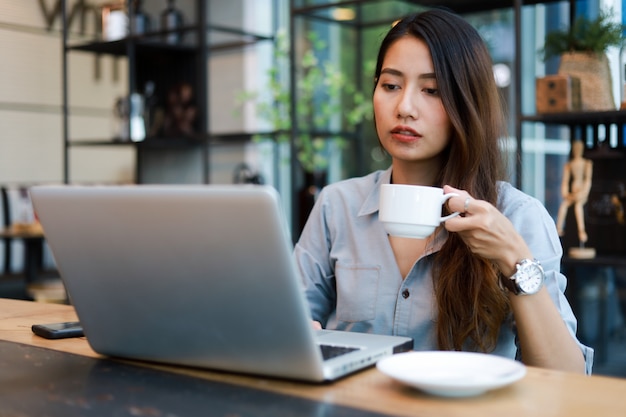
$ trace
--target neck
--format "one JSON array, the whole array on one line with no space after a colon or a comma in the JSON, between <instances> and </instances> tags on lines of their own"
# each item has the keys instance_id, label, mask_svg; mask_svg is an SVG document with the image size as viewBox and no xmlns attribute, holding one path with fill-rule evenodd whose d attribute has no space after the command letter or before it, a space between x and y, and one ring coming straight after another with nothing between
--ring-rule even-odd
<instances>
[{"instance_id":1,"label":"neck","mask_svg":"<svg viewBox=\"0 0 626 417\"><path fill-rule=\"evenodd\" d=\"M442 165L438 159L432 159L432 160L416 162L410 162L397 160L393 160L392 165L392 183L399 184L405 184L430 186L439 185L435 183L440 172Z\"/></svg>"}]
</instances>

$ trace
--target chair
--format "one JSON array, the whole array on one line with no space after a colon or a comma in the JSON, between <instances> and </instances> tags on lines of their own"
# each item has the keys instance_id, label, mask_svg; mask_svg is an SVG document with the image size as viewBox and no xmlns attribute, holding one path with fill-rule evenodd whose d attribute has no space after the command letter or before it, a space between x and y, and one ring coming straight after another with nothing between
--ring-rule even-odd
<instances>
[{"instance_id":1,"label":"chair","mask_svg":"<svg viewBox=\"0 0 626 417\"><path fill-rule=\"evenodd\" d=\"M21 211L19 204L23 204L23 202L16 202L14 198L21 198L25 195L28 196L28 191L26 187L21 187L14 189L3 185L0 189L2 204L2 229L0 233L0 238L4 243L4 257L3 276L12 278L19 277L28 285L36 281L43 264L43 255L44 237L41 231L25 227L16 227L12 212L16 207ZM20 272L16 272L13 263L13 253L16 241L21 242L23 246L23 264Z\"/></svg>"},{"instance_id":2,"label":"chair","mask_svg":"<svg viewBox=\"0 0 626 417\"><path fill-rule=\"evenodd\" d=\"M4 244L4 260L3 275L9 275L12 271L12 244L13 238L4 235L0 235L0 237ZM11 224L11 218L10 213L8 191L6 187L2 186L0 190L1 194L2 220L2 227L5 229L9 228Z\"/></svg>"}]
</instances>

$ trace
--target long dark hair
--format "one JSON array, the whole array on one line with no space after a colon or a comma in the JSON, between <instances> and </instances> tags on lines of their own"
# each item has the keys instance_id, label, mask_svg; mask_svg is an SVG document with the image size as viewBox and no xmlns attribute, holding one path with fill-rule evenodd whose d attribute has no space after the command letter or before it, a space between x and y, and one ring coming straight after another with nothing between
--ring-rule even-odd
<instances>
[{"instance_id":1,"label":"long dark hair","mask_svg":"<svg viewBox=\"0 0 626 417\"><path fill-rule=\"evenodd\" d=\"M468 191L473 197L496 204L497 196L496 182L504 177L504 166L499 141L506 136L506 122L500 96L495 83L490 55L480 34L466 21L454 13L441 9L434 9L399 20L383 40L379 51L375 77L377 84L386 52L394 42L403 36L412 36L424 41L431 53L436 78L443 105L452 124L452 136L444 156L445 163L440 172L435 185L447 184ZM459 350L465 348L491 352L496 346L500 327L510 311L508 299L499 287L498 270L492 262L473 254L457 234L450 233L446 242L434 258L434 285L438 311L436 331L439 348Z\"/></svg>"}]
</instances>

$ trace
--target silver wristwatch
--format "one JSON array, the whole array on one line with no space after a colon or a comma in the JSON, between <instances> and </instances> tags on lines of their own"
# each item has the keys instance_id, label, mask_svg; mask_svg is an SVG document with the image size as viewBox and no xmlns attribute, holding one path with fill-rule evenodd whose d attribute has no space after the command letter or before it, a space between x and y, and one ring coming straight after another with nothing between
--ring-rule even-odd
<instances>
[{"instance_id":1,"label":"silver wristwatch","mask_svg":"<svg viewBox=\"0 0 626 417\"><path fill-rule=\"evenodd\" d=\"M516 264L516 273L509 278L502 277L502 285L516 295L529 295L537 293L543 285L545 277L544 271L541 265L537 260L524 259Z\"/></svg>"}]
</instances>

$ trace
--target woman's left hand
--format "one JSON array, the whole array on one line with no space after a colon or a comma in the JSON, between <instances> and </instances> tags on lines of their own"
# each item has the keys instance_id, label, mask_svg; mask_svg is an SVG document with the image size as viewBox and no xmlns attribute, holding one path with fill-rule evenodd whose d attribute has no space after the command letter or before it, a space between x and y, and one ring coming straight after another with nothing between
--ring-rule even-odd
<instances>
[{"instance_id":1,"label":"woman's left hand","mask_svg":"<svg viewBox=\"0 0 626 417\"><path fill-rule=\"evenodd\" d=\"M520 259L533 258L532 254L521 236L515 229L513 225L497 208L487 201L474 199L467 192L445 185L444 193L457 193L460 197L452 197L448 202L449 211L459 211L463 215L453 217L445 222L445 228L450 232L458 234L468 246L473 253L496 262L501 272L507 276L512 275L515 271L515 265Z\"/></svg>"}]
</instances>

